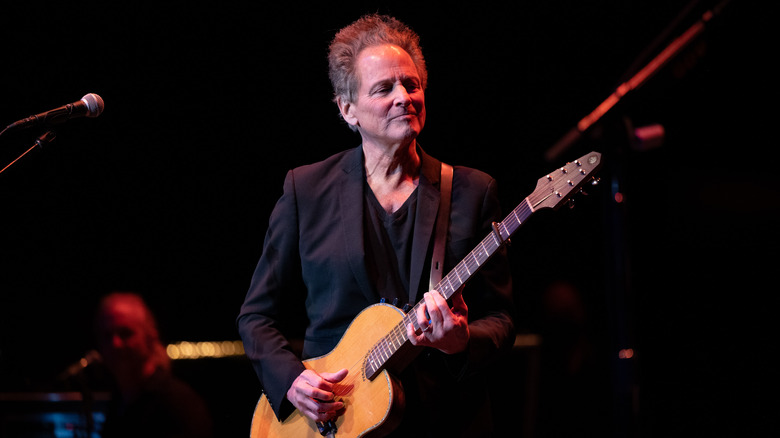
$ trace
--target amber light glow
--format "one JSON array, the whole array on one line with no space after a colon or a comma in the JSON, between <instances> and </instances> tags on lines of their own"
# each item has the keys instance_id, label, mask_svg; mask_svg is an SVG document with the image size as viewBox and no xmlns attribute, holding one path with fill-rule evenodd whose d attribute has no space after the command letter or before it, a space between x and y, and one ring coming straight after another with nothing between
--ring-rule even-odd
<instances>
[{"instance_id":1,"label":"amber light glow","mask_svg":"<svg viewBox=\"0 0 780 438\"><path fill-rule=\"evenodd\" d=\"M167 345L166 350L169 357L173 360L189 359L212 358L216 358L236 356L240 356L244 354L244 349L241 341L196 342L183 341L181 342Z\"/></svg>"}]
</instances>

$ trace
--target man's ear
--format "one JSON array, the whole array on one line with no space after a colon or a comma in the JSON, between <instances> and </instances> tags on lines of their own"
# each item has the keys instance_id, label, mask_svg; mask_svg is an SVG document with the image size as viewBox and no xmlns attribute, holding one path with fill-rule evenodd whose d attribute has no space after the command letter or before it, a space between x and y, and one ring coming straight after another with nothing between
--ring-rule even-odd
<instances>
[{"instance_id":1,"label":"man's ear","mask_svg":"<svg viewBox=\"0 0 780 438\"><path fill-rule=\"evenodd\" d=\"M354 114L354 107L352 104L342 97L337 97L337 104L341 113L343 119L349 124L353 126L359 126L358 121Z\"/></svg>"}]
</instances>

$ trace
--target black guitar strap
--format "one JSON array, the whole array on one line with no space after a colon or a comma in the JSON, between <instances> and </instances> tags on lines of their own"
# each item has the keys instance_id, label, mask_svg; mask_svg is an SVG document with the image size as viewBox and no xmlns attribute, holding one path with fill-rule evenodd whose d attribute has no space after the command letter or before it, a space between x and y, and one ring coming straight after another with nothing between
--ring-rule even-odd
<instances>
[{"instance_id":1,"label":"black guitar strap","mask_svg":"<svg viewBox=\"0 0 780 438\"><path fill-rule=\"evenodd\" d=\"M435 230L435 237L431 267L429 286L429 290L433 290L436 285L441 281L442 277L443 266L447 234L449 223L451 200L453 169L451 166L442 162L441 167L441 176L440 187L441 195L439 208Z\"/></svg>"}]
</instances>

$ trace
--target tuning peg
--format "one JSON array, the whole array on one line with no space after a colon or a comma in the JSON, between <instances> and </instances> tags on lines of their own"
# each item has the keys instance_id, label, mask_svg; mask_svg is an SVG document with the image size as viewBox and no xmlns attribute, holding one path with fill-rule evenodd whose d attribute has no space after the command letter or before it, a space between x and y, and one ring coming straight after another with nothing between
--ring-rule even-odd
<instances>
[{"instance_id":1,"label":"tuning peg","mask_svg":"<svg viewBox=\"0 0 780 438\"><path fill-rule=\"evenodd\" d=\"M575 203L573 198L571 198L567 200L567 204L570 209L573 209L575 207Z\"/></svg>"},{"instance_id":2,"label":"tuning peg","mask_svg":"<svg viewBox=\"0 0 780 438\"><path fill-rule=\"evenodd\" d=\"M591 185L596 186L599 184L600 180L600 178L594 177L591 182Z\"/></svg>"},{"instance_id":3,"label":"tuning peg","mask_svg":"<svg viewBox=\"0 0 780 438\"><path fill-rule=\"evenodd\" d=\"M586 196L590 195L584 190L585 189L581 187L578 192L578 193L582 195Z\"/></svg>"}]
</instances>

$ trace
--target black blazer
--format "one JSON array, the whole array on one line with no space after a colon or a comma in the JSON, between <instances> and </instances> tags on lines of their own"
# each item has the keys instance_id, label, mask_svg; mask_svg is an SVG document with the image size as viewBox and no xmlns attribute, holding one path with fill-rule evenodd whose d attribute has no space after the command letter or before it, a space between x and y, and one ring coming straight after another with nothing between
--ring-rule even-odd
<instances>
[{"instance_id":1,"label":"black blazer","mask_svg":"<svg viewBox=\"0 0 780 438\"><path fill-rule=\"evenodd\" d=\"M285 324L292 315L305 314L305 331L302 355L304 359L324 355L333 349L354 317L367 306L377 303L379 299L370 282L364 262L363 230L364 172L362 146L336 154L321 162L296 168L287 173L282 194L271 215L262 253L237 322L247 355L252 362L268 400L278 416L283 417L287 412L280 412L288 389L304 368L285 335ZM455 372L457 378L485 364L501 350L511 346L514 336L511 314L511 279L505 254L499 251L465 287L464 298L469 308L471 338L468 353L462 356ZM491 230L491 222L501 220L495 182L488 174L456 165L453 177L451 218L445 260L445 274L476 246ZM439 184L441 163L420 150L422 165L418 188L418 204L414 227L411 281L409 303L417 303L427 289L434 226L440 198Z\"/></svg>"}]
</instances>

